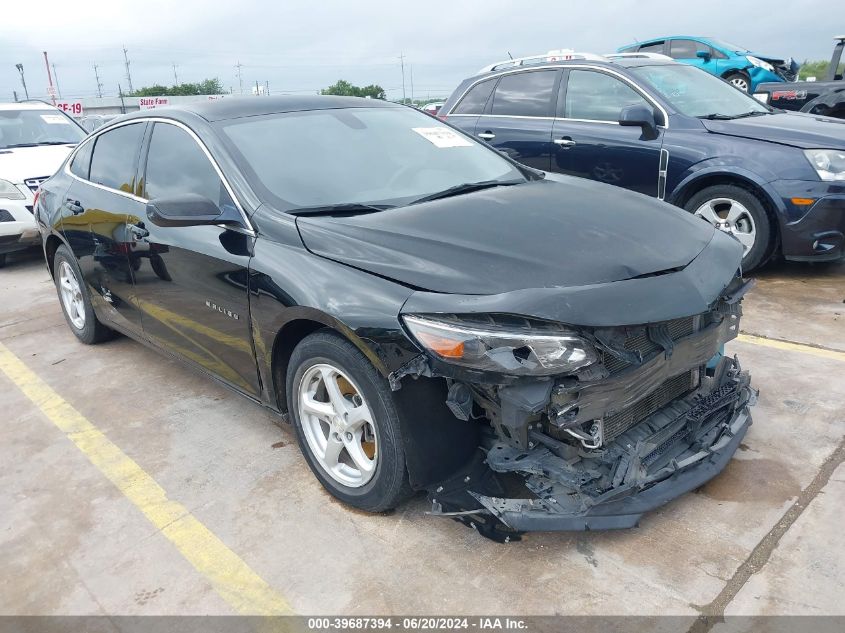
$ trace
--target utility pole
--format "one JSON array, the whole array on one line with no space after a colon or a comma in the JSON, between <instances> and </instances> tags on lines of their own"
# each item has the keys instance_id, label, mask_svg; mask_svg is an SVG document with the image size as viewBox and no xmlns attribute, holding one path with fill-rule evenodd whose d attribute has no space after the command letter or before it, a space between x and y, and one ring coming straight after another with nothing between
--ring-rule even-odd
<instances>
[{"instance_id":1,"label":"utility pole","mask_svg":"<svg viewBox=\"0 0 845 633\"><path fill-rule=\"evenodd\" d=\"M410 78L411 102L411 105L415 104L414 103L414 92L413 71L413 66L409 64Z\"/></svg>"},{"instance_id":2,"label":"utility pole","mask_svg":"<svg viewBox=\"0 0 845 633\"><path fill-rule=\"evenodd\" d=\"M130 94L135 92L132 84L130 68L130 62L128 58L128 52L124 44L123 49L127 81Z\"/></svg>"},{"instance_id":3,"label":"utility pole","mask_svg":"<svg viewBox=\"0 0 845 633\"><path fill-rule=\"evenodd\" d=\"M121 87L119 83L118 85L119 91L119 95L121 102L121 113L125 115L126 111L123 92Z\"/></svg>"},{"instance_id":4,"label":"utility pole","mask_svg":"<svg viewBox=\"0 0 845 633\"><path fill-rule=\"evenodd\" d=\"M56 89L57 89L59 98L62 99L62 96L60 88L59 83L57 72L55 66L55 64L51 64L53 72L53 75L55 79Z\"/></svg>"},{"instance_id":5,"label":"utility pole","mask_svg":"<svg viewBox=\"0 0 845 633\"><path fill-rule=\"evenodd\" d=\"M22 85L23 86L26 100L29 99L27 86L26 85L24 73L24 68L22 64L18 63L16 67L20 74Z\"/></svg>"},{"instance_id":6,"label":"utility pole","mask_svg":"<svg viewBox=\"0 0 845 633\"><path fill-rule=\"evenodd\" d=\"M53 84L52 76L47 52L43 51L44 60L48 76L48 91L54 106L56 105L56 97L55 90Z\"/></svg>"},{"instance_id":7,"label":"utility pole","mask_svg":"<svg viewBox=\"0 0 845 633\"><path fill-rule=\"evenodd\" d=\"M405 86L405 82L404 59L404 55L402 52L399 57L401 66L402 76L402 103L404 104L406 99Z\"/></svg>"},{"instance_id":8,"label":"utility pole","mask_svg":"<svg viewBox=\"0 0 845 633\"><path fill-rule=\"evenodd\" d=\"M238 61L236 65L236 75L238 79L239 83L239 88L241 96L243 93L243 86L241 68L242 68L242 64Z\"/></svg>"},{"instance_id":9,"label":"utility pole","mask_svg":"<svg viewBox=\"0 0 845 633\"><path fill-rule=\"evenodd\" d=\"M258 96L260 95L260 91L259 84L258 80L256 80L255 92L256 96Z\"/></svg>"},{"instance_id":10,"label":"utility pole","mask_svg":"<svg viewBox=\"0 0 845 633\"><path fill-rule=\"evenodd\" d=\"M96 79L97 87L98 98L102 98L102 88L103 86L100 80L98 73L98 65L95 63L93 67L95 74Z\"/></svg>"},{"instance_id":11,"label":"utility pole","mask_svg":"<svg viewBox=\"0 0 845 633\"><path fill-rule=\"evenodd\" d=\"M178 77L177 72L177 64L173 61L172 68L173 66L174 81L174 85L177 86L179 85Z\"/></svg>"},{"instance_id":12,"label":"utility pole","mask_svg":"<svg viewBox=\"0 0 845 633\"><path fill-rule=\"evenodd\" d=\"M265 80L265 96L269 96L269 80Z\"/></svg>"}]
</instances>

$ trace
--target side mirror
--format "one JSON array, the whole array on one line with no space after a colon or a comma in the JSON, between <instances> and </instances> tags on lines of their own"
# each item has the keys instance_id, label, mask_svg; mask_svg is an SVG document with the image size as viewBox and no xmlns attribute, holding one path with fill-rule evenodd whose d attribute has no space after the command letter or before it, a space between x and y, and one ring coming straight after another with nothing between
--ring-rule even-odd
<instances>
[{"instance_id":1,"label":"side mirror","mask_svg":"<svg viewBox=\"0 0 845 633\"><path fill-rule=\"evenodd\" d=\"M146 213L149 220L155 225L165 227L177 227L224 224L241 224L241 218L236 212L226 209L222 211L213 201L201 195L188 193L170 197L150 200L146 206Z\"/></svg>"},{"instance_id":2,"label":"side mirror","mask_svg":"<svg viewBox=\"0 0 845 633\"><path fill-rule=\"evenodd\" d=\"M696 53L696 57L699 58L703 59L705 62L709 62L711 59L711 53L708 51L697 51Z\"/></svg>"},{"instance_id":3,"label":"side mirror","mask_svg":"<svg viewBox=\"0 0 845 633\"><path fill-rule=\"evenodd\" d=\"M657 122L653 108L641 103L626 106L622 108L618 121L620 126L641 127L646 135L651 138L656 138L657 134Z\"/></svg>"}]
</instances>

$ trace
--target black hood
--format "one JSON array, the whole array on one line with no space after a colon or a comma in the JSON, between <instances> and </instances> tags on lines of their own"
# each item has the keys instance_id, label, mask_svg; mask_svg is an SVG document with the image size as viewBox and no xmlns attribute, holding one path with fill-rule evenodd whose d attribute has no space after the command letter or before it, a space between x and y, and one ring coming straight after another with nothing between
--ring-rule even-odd
<instances>
[{"instance_id":1,"label":"black hood","mask_svg":"<svg viewBox=\"0 0 845 633\"><path fill-rule=\"evenodd\" d=\"M800 113L785 113L781 113L731 120L703 120L702 122L707 130L714 133L778 143L805 149L822 148L845 149L845 120Z\"/></svg>"},{"instance_id":2,"label":"black hood","mask_svg":"<svg viewBox=\"0 0 845 633\"><path fill-rule=\"evenodd\" d=\"M563 178L560 182L542 181L492 189L366 215L347 217L298 217L297 223L304 245L315 254L418 288L441 293L488 295L523 289L583 286L641 277L685 267L707 246L714 234L713 226L670 205L622 189L575 178Z\"/></svg>"}]
</instances>

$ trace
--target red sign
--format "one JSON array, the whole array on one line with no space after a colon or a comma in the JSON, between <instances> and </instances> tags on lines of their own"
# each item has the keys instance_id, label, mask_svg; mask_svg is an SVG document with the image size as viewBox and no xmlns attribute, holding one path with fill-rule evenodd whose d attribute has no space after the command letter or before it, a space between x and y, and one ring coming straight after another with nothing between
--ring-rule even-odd
<instances>
[{"instance_id":1,"label":"red sign","mask_svg":"<svg viewBox=\"0 0 845 633\"><path fill-rule=\"evenodd\" d=\"M165 107L170 105L169 98L167 97L139 97L139 105L140 109L153 109L159 107Z\"/></svg>"},{"instance_id":2,"label":"red sign","mask_svg":"<svg viewBox=\"0 0 845 633\"><path fill-rule=\"evenodd\" d=\"M56 107L72 117L76 117L78 118L83 116L83 107L81 102L77 101L58 101L56 103Z\"/></svg>"}]
</instances>

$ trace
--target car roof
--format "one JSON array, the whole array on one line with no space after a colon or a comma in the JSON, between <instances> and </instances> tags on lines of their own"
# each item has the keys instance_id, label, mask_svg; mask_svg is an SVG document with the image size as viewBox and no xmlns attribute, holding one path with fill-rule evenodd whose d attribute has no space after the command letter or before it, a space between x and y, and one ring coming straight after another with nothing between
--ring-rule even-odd
<instances>
[{"instance_id":1,"label":"car roof","mask_svg":"<svg viewBox=\"0 0 845 633\"><path fill-rule=\"evenodd\" d=\"M670 59L657 59L642 57L620 57L612 59L604 60L575 59L536 63L520 66L501 68L469 77L466 81L475 81L483 77L494 76L511 72L527 71L551 67L582 66L586 65L611 69L640 67L645 66L678 65L679 63Z\"/></svg>"},{"instance_id":2,"label":"car roof","mask_svg":"<svg viewBox=\"0 0 845 633\"><path fill-rule=\"evenodd\" d=\"M253 116L300 111L353 108L392 107L402 107L401 105L377 99L320 95L321 96L261 96L227 97L218 100L181 104L177 106L144 110L127 115L124 119L160 116L170 116L177 119L183 118L185 113L193 114L211 122Z\"/></svg>"},{"instance_id":3,"label":"car roof","mask_svg":"<svg viewBox=\"0 0 845 633\"><path fill-rule=\"evenodd\" d=\"M0 110L7 111L30 110L51 110L55 109L53 106L47 103L38 101L24 101L22 102L14 102L0 103Z\"/></svg>"}]
</instances>

